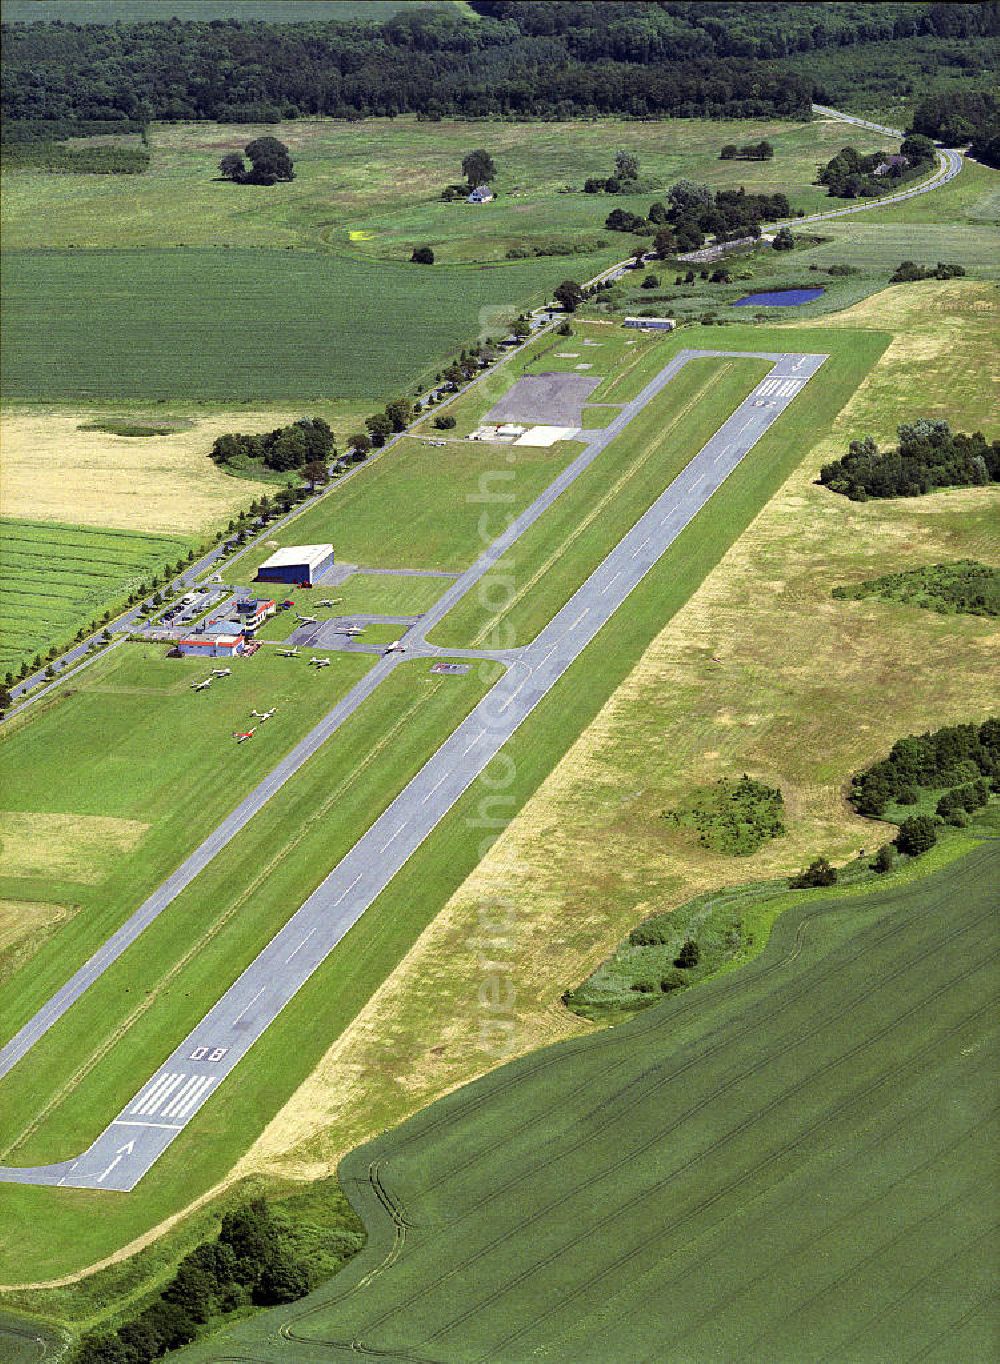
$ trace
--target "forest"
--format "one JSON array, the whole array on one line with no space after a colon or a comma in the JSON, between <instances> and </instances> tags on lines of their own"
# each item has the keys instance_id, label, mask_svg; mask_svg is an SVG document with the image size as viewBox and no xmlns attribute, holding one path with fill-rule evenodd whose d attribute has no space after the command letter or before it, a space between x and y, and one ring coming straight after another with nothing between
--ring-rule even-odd
<instances>
[{"instance_id":1,"label":"forest","mask_svg":"<svg viewBox=\"0 0 1000 1364\"><path fill-rule=\"evenodd\" d=\"M544 3L475 3L476 19L446 7L405 10L381 25L368 22L261 23L224 20L79 26L61 21L4 25L3 115L7 120L204 120L263 122L315 114L347 118L396 115L561 118L615 114L636 117L807 118L814 89L807 70L772 64L793 54L851 49L878 42L979 36L996 30L996 5L841 5L803 4L575 3L548 0Z\"/></svg>"}]
</instances>

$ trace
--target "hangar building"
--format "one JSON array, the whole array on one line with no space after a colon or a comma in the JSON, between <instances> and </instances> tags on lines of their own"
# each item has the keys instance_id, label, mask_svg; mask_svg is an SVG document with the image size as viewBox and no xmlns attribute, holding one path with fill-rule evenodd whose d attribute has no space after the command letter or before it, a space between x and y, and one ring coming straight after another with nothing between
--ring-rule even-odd
<instances>
[{"instance_id":1,"label":"hangar building","mask_svg":"<svg viewBox=\"0 0 1000 1364\"><path fill-rule=\"evenodd\" d=\"M335 563L332 544L294 546L278 550L261 565L257 574L258 581L283 583L310 586Z\"/></svg>"}]
</instances>

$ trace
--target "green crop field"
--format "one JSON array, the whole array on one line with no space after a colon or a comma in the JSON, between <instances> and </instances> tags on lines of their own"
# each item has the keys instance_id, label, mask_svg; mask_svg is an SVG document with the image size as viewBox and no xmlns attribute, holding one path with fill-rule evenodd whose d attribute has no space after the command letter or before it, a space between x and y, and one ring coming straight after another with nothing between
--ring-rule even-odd
<instances>
[{"instance_id":1,"label":"green crop field","mask_svg":"<svg viewBox=\"0 0 1000 1364\"><path fill-rule=\"evenodd\" d=\"M121 606L131 591L168 567L171 571L190 546L186 539L114 530L98 530L67 525L4 519L0 521L0 671L16 671L22 663L56 645L66 647L80 628L86 628L104 612Z\"/></svg>"},{"instance_id":2,"label":"green crop field","mask_svg":"<svg viewBox=\"0 0 1000 1364\"><path fill-rule=\"evenodd\" d=\"M509 315L551 290L560 275L552 262L526 261L488 267L425 268L388 262L377 265L318 252L198 250L4 252L4 391L9 398L63 402L176 400L233 407L241 403L340 398L383 400L433 376L433 366L475 335L499 312ZM577 263L583 278L592 274L610 257L581 257Z\"/></svg>"},{"instance_id":3,"label":"green crop field","mask_svg":"<svg viewBox=\"0 0 1000 1364\"><path fill-rule=\"evenodd\" d=\"M502 517L515 515L537 497L567 463L574 447L564 445L551 449L505 447L500 451L484 444L457 442L433 448L412 437L401 441L276 534L273 540L236 562L235 571L244 581L251 581L260 562L269 556L272 544L332 543L337 560L372 567L454 570L464 568L506 524ZM492 533L484 540L483 516L500 498L501 512L491 518Z\"/></svg>"},{"instance_id":4,"label":"green crop field","mask_svg":"<svg viewBox=\"0 0 1000 1364\"><path fill-rule=\"evenodd\" d=\"M860 895L812 894L779 919L766 952L751 965L648 1010L632 1022L528 1056L451 1095L345 1159L340 1175L369 1227L369 1244L339 1278L304 1301L231 1328L180 1356L193 1361L249 1356L288 1361L351 1358L357 1350L432 1360L474 1360L670 1358L704 1362L736 1359L986 1360L995 1344L991 1243L998 1176L990 1148L998 991L993 885L1000 870L1000 852L987 844L919 880Z\"/></svg>"}]
</instances>

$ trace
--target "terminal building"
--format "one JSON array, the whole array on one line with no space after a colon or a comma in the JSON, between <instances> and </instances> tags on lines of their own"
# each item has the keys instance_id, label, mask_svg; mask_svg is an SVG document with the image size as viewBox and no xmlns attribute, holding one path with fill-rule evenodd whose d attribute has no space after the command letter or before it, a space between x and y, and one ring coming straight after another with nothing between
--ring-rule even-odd
<instances>
[{"instance_id":1,"label":"terminal building","mask_svg":"<svg viewBox=\"0 0 1000 1364\"><path fill-rule=\"evenodd\" d=\"M226 657L236 657L244 652L244 635L238 634L201 635L184 639L177 642L176 649L181 655L207 658Z\"/></svg>"},{"instance_id":2,"label":"terminal building","mask_svg":"<svg viewBox=\"0 0 1000 1364\"><path fill-rule=\"evenodd\" d=\"M241 629L250 632L256 631L264 622L276 612L276 601L272 599L242 599L235 605L241 620Z\"/></svg>"},{"instance_id":3,"label":"terminal building","mask_svg":"<svg viewBox=\"0 0 1000 1364\"><path fill-rule=\"evenodd\" d=\"M257 581L272 582L311 587L334 563L334 553L332 544L294 546L278 550L261 565L257 574Z\"/></svg>"}]
</instances>

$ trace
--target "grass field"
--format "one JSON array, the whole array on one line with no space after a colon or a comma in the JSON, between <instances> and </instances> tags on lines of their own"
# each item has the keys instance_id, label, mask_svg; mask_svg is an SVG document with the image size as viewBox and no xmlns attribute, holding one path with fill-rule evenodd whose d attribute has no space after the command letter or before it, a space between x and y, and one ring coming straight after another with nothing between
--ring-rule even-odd
<instances>
[{"instance_id":1,"label":"grass field","mask_svg":"<svg viewBox=\"0 0 1000 1364\"><path fill-rule=\"evenodd\" d=\"M458 570L473 561L485 544L480 523L484 510L502 492L504 513L516 514L538 496L568 462L575 447L563 445L553 450L505 447L500 470L496 450L486 445L462 442L440 448L426 446L416 438L406 438L357 474L350 481L297 518L259 549L253 550L233 568L242 580L251 582L259 564L273 552L270 546L332 542L338 562L358 563L364 567ZM341 595L340 589L330 590L329 597Z\"/></svg>"},{"instance_id":2,"label":"grass field","mask_svg":"<svg viewBox=\"0 0 1000 1364\"><path fill-rule=\"evenodd\" d=\"M990 1234L997 1175L985 1134L991 1120L998 986L992 883L1000 870L1000 853L986 844L931 876L864 896L815 895L779 920L765 955L749 967L647 1011L628 1024L527 1057L450 1096L346 1159L341 1174L369 1226L369 1245L342 1276L304 1302L226 1331L181 1358L209 1360L263 1350L270 1361L347 1358L358 1348L431 1360L558 1358L579 1361L664 1357L704 1361L740 1358L986 1359L992 1347Z\"/></svg>"},{"instance_id":3,"label":"grass field","mask_svg":"<svg viewBox=\"0 0 1000 1364\"><path fill-rule=\"evenodd\" d=\"M138 1078L159 1063L168 1040L183 1036L354 842L495 679L496 668L457 679L433 677L423 662L402 667L255 818L252 835L234 841L33 1049L31 1066L17 1069L4 1080L2 1158L22 1163L49 1159L57 1149L76 1150L100 1130L135 1088ZM97 1256L184 1203L224 1174L245 1147L246 1137L284 1101L308 1067L307 1057L323 1046L363 1003L374 986L365 942L384 952L401 929L368 915L305 990L320 988L325 1006L311 1005L304 1025L297 1001L251 1056L221 1106L209 1107L136 1198L120 1200L115 1209L58 1191L59 1214L30 1255L36 1270L49 1273ZM28 981L15 976L5 996L0 1035L8 1036L92 946L76 928L86 927L101 941L111 926L109 911L78 915L35 956ZM9 1279L25 1261L22 1220L37 1203L37 1191L18 1189L0 1214L16 1237L2 1239L18 1255L0 1262L0 1280ZM25 740L58 752L44 718L24 730ZM368 667L369 659L341 658L315 681ZM99 771L106 787L115 770L105 762ZM74 782L85 783L84 763L73 770ZM284 1059L278 1062L270 1044L279 1039ZM20 794L24 803L36 798L30 786ZM62 797L83 805L83 797L70 791ZM79 1225L67 1240L66 1218ZM243 756L258 742L231 751Z\"/></svg>"},{"instance_id":4,"label":"grass field","mask_svg":"<svg viewBox=\"0 0 1000 1364\"><path fill-rule=\"evenodd\" d=\"M540 259L556 279L580 272L572 257L598 239L610 253L627 254L631 238L604 230L605 217L614 206L641 213L674 181L684 176L722 188L785 191L794 205L807 211L832 205L823 188L812 184L817 169L849 140L869 151L882 144L872 135L833 122L669 120L648 123L615 119L488 123L482 133L498 167L495 202L481 207L441 201L440 189L461 178L461 159L476 141L470 122L449 118L433 122L406 116L353 122L314 118L267 126L200 123L154 125L150 130L151 166L138 185L115 185L115 177L50 175L24 170L5 175L3 221L6 249L37 247L307 247L364 259L408 260L414 245L431 243L440 262L505 261L509 251L557 253ZM276 188L235 187L215 180L220 156L265 133L286 142L295 162L296 180ZM586 195L581 190L586 177L608 174L618 147L633 149L640 157L642 176L657 188L636 196ZM776 157L769 162L721 162L721 145L763 139L773 142Z\"/></svg>"},{"instance_id":5,"label":"grass field","mask_svg":"<svg viewBox=\"0 0 1000 1364\"><path fill-rule=\"evenodd\" d=\"M17 670L21 662L46 653L51 645L67 646L79 630L100 619L103 611L120 608L131 591L177 562L187 552L190 542L184 539L49 523L3 519L0 523L0 671Z\"/></svg>"},{"instance_id":6,"label":"grass field","mask_svg":"<svg viewBox=\"0 0 1000 1364\"><path fill-rule=\"evenodd\" d=\"M7 1037L144 898L371 666L370 658L341 656L318 678L299 660L284 660L262 652L233 666L232 675L196 695L190 685L208 675L210 666L205 660L165 658L163 646L130 644L89 668L66 697L5 725L0 751L4 809L2 820L9 842L0 887L3 897L78 905L78 912L33 960L29 979L20 978L0 1006L0 1035ZM250 710L275 706L279 712L249 744L235 746L230 734L250 723Z\"/></svg>"},{"instance_id":7,"label":"grass field","mask_svg":"<svg viewBox=\"0 0 1000 1364\"><path fill-rule=\"evenodd\" d=\"M285 640L301 624L296 618L299 610L308 615L314 615L321 621L352 615L415 615L426 611L449 585L448 578L396 576L358 573L339 586L328 590L328 595L322 597L315 591L310 595L297 595L295 611L280 612L256 632L256 638L268 640ZM329 609L317 606L318 600L330 600L338 603Z\"/></svg>"}]
</instances>

